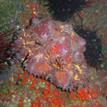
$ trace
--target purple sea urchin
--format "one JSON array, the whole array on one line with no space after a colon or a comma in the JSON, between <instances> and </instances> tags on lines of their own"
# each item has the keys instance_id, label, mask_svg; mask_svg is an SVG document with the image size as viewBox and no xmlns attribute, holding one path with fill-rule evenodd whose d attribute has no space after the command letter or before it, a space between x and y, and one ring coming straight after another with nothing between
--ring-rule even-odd
<instances>
[{"instance_id":1,"label":"purple sea urchin","mask_svg":"<svg viewBox=\"0 0 107 107\"><path fill-rule=\"evenodd\" d=\"M78 35L85 39L86 41L86 49L84 53L86 59L88 64L94 67L97 67L101 64L103 55L102 50L102 46L101 39L97 36L96 31L94 31L87 29L86 30L82 28L77 30Z\"/></svg>"},{"instance_id":2,"label":"purple sea urchin","mask_svg":"<svg viewBox=\"0 0 107 107\"><path fill-rule=\"evenodd\" d=\"M47 4L45 5L47 5L50 12L51 14L52 12L52 17L53 15L54 19L62 21L66 21L76 12L80 10L84 7L86 6L84 5L86 5L88 1L84 0L46 0L47 2Z\"/></svg>"}]
</instances>

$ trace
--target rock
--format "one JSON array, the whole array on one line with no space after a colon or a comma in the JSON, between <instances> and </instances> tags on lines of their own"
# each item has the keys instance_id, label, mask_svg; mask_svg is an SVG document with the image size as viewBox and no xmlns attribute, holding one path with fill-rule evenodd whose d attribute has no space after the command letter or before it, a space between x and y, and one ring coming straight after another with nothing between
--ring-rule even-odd
<instances>
[{"instance_id":1,"label":"rock","mask_svg":"<svg viewBox=\"0 0 107 107\"><path fill-rule=\"evenodd\" d=\"M13 53L15 53L15 58L10 60L13 62L17 62L22 63L23 61L23 66L25 70L36 76L42 77L46 79L46 77L50 77L51 82L55 84L56 86L60 86L62 88L66 90L68 90L68 88L71 90L73 86L77 85L77 84L81 83L87 79L87 75L88 71L86 62L84 58L84 54L83 53L85 49L85 40L78 36L73 30L72 25L68 24L64 22L55 21L50 19L45 19L47 20L43 20L38 24L33 26L33 25L28 29L23 29L22 33L21 33L19 38L12 43L11 48L14 48L12 52ZM18 43L18 42L22 44L21 45L19 44Z\"/></svg>"}]
</instances>

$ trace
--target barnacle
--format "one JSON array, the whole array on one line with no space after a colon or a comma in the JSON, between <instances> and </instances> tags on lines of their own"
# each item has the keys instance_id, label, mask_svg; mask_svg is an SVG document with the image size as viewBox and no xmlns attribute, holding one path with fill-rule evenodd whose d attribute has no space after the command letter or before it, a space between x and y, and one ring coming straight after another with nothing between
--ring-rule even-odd
<instances>
[{"instance_id":1,"label":"barnacle","mask_svg":"<svg viewBox=\"0 0 107 107\"><path fill-rule=\"evenodd\" d=\"M63 69L63 65L61 61L61 58L59 57L54 60L55 61L50 61L50 63L52 66L53 67L56 69L61 70Z\"/></svg>"}]
</instances>

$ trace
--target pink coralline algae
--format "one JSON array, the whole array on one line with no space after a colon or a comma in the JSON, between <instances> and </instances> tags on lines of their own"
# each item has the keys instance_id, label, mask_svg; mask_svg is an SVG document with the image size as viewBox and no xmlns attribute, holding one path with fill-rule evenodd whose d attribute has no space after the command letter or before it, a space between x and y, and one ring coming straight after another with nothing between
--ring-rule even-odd
<instances>
[{"instance_id":1,"label":"pink coralline algae","mask_svg":"<svg viewBox=\"0 0 107 107\"><path fill-rule=\"evenodd\" d=\"M50 19L41 20L35 19L35 20L32 25L29 28L25 29L25 28L21 31L19 36L17 40L14 41L11 45L11 49L13 54L15 54L14 57L11 58L11 63L21 63L23 68L31 74L33 74L35 76L41 77L45 79L46 80L48 80L55 85L64 89L65 90L71 90L76 86L85 82L87 78L87 75L88 71L86 62L84 58L84 54L83 53L85 49L85 40L78 36L74 31L71 25L64 22L55 21Z\"/></svg>"}]
</instances>

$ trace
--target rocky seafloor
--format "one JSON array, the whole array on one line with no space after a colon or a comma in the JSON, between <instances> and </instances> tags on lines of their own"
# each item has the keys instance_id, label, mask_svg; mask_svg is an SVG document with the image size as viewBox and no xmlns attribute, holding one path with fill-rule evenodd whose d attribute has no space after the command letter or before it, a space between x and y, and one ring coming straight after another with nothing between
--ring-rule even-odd
<instances>
[{"instance_id":1,"label":"rocky seafloor","mask_svg":"<svg viewBox=\"0 0 107 107\"><path fill-rule=\"evenodd\" d=\"M41 28L39 33L38 26L35 25L26 28L18 32L18 39L14 37L14 42L12 42L13 53L15 52L17 57L15 57L11 54L15 60L11 59L15 64L8 66L6 62L4 63L0 62L0 107L39 107L107 107L107 72L106 65L107 65L106 61L107 47L106 24L106 16L107 4L106 0L93 0L93 4L92 7L83 10L80 15L83 19L83 23L86 28L93 29L97 30L97 35L101 38L102 42L103 51L104 57L103 62L100 67L97 68L91 67L85 63L86 59L84 57L83 52L85 47L86 41L77 35L74 39L78 40L75 43L76 48L73 48L72 43L68 43L73 35L67 36L70 34L62 33L58 34L59 30L63 32L63 27L58 27L63 24L57 22L58 25L56 26L54 21L50 20L46 21L46 23L51 23L54 29L48 30L47 29L50 24L46 24L45 27L42 21L43 26L39 26ZM14 2L10 0L9 3L1 0L1 10L4 14L2 14L2 24L1 22L2 28L2 32L6 31L6 29L9 29L8 24L10 23L4 24L9 20L14 18L10 15L13 15L15 11L11 9L11 6L14 7ZM29 17L32 13L27 10L27 13L22 7L29 2L21 1L16 3L17 8L15 7L17 13L21 8L21 11L25 11L21 14L21 19L20 24L25 27L28 23ZM8 36L12 32L7 33L0 33L0 38L3 37L0 42L4 47L8 45L8 41L12 38ZM73 73L69 74L69 70L65 65L70 62L73 64L71 65ZM66 60L63 52L67 53L66 52L66 48L68 52L67 56L70 55L73 59ZM84 59L79 59L72 54L79 51L79 55ZM58 52L59 52L62 58L55 56L55 53L52 56L52 52ZM41 60L42 54L34 60L34 56L41 53L43 54L43 59ZM75 19L78 25L80 21L76 15ZM49 75L47 78L47 73L50 73L51 80L49 83ZM44 32L47 32L47 37L44 35L40 35ZM62 65L66 72L58 71L63 69L61 67ZM30 10L31 12L33 7L32 3L29 3L31 5ZM46 42L41 38L47 38ZM85 65L86 68L82 68L82 64ZM2 47L0 50L3 56ZM63 41L64 36L67 41ZM87 80L82 84L82 80ZM37 30L40 36L42 37L38 37ZM82 45L81 47L81 41L84 41ZM5 38L9 37L5 42ZM53 43L51 39L55 39ZM70 33L75 34L75 32L70 32ZM53 59L50 59L50 54ZM37 70L33 65L36 65ZM27 38L23 36L26 34ZM71 30L72 31L72 27L70 25ZM50 33L51 37L48 37ZM24 48L20 48L21 45ZM60 65L60 61L63 62ZM54 84L51 84L52 80ZM79 82L74 82L74 80L77 81ZM11 22L13 27L13 22ZM87 77L84 77L84 73L85 75ZM14 32L14 29L11 31ZM6 13L7 15L4 17ZM53 73L52 70L50 70L53 69ZM75 28L75 23L74 26ZM88 73L87 71L88 68ZM73 75L74 72L74 77Z\"/></svg>"}]
</instances>

